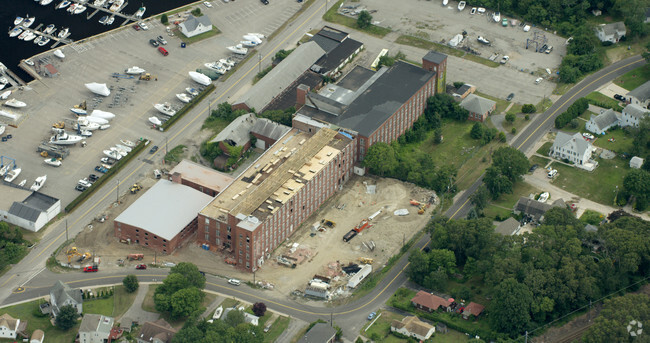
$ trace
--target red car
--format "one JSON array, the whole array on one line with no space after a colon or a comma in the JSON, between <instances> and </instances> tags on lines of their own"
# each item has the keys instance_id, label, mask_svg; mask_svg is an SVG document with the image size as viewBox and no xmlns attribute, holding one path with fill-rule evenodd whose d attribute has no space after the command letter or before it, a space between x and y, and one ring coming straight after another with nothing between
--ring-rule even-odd
<instances>
[{"instance_id":1,"label":"red car","mask_svg":"<svg viewBox=\"0 0 650 343\"><path fill-rule=\"evenodd\" d=\"M167 56L169 54L167 50L165 48L161 47L159 47L158 50L163 56Z\"/></svg>"},{"instance_id":2,"label":"red car","mask_svg":"<svg viewBox=\"0 0 650 343\"><path fill-rule=\"evenodd\" d=\"M88 266L84 267L83 271L86 272L96 272L98 271L98 267L93 265L94 266Z\"/></svg>"},{"instance_id":3,"label":"red car","mask_svg":"<svg viewBox=\"0 0 650 343\"><path fill-rule=\"evenodd\" d=\"M139 25L138 24L134 24L133 27L136 31L139 31L141 29Z\"/></svg>"},{"instance_id":4,"label":"red car","mask_svg":"<svg viewBox=\"0 0 650 343\"><path fill-rule=\"evenodd\" d=\"M138 264L137 266L136 264L136 269L147 269L147 265L145 264Z\"/></svg>"}]
</instances>

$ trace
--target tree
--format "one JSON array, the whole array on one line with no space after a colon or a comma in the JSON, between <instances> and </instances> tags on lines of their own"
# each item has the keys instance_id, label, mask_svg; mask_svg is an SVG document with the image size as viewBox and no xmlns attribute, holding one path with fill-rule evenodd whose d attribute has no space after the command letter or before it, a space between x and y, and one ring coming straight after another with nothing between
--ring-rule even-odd
<instances>
[{"instance_id":1,"label":"tree","mask_svg":"<svg viewBox=\"0 0 650 343\"><path fill-rule=\"evenodd\" d=\"M476 208L479 213L487 206L489 199L490 192L488 191L487 187L483 184L470 196L470 200L471 202Z\"/></svg>"},{"instance_id":2,"label":"tree","mask_svg":"<svg viewBox=\"0 0 650 343\"><path fill-rule=\"evenodd\" d=\"M631 338L628 329L628 325L634 320L644 325L650 321L650 297L642 293L640 294L628 294L606 300L603 307L598 316L583 338L585 343L594 343L625 342L631 341L648 342L647 335L645 332L636 339ZM635 331L642 328L636 324L630 326L630 329Z\"/></svg>"},{"instance_id":3,"label":"tree","mask_svg":"<svg viewBox=\"0 0 650 343\"><path fill-rule=\"evenodd\" d=\"M522 113L534 113L536 112L536 108L535 105L531 104L524 104L521 109Z\"/></svg>"},{"instance_id":4,"label":"tree","mask_svg":"<svg viewBox=\"0 0 650 343\"><path fill-rule=\"evenodd\" d=\"M170 313L173 318L179 318L188 316L199 309L205 293L194 287L190 287L179 290L171 295L169 305L170 303Z\"/></svg>"},{"instance_id":5,"label":"tree","mask_svg":"<svg viewBox=\"0 0 650 343\"><path fill-rule=\"evenodd\" d=\"M253 312L256 316L260 317L264 316L265 313L267 308L266 309L266 305L262 302L258 302L254 303L252 308Z\"/></svg>"},{"instance_id":6,"label":"tree","mask_svg":"<svg viewBox=\"0 0 650 343\"><path fill-rule=\"evenodd\" d=\"M481 139L482 136L485 129L483 124L479 122L474 123L470 132L470 136L474 139Z\"/></svg>"},{"instance_id":7,"label":"tree","mask_svg":"<svg viewBox=\"0 0 650 343\"><path fill-rule=\"evenodd\" d=\"M381 66L385 66L389 67L393 65L396 61L396 59L387 55L385 55L380 57L377 69L381 68Z\"/></svg>"},{"instance_id":8,"label":"tree","mask_svg":"<svg viewBox=\"0 0 650 343\"><path fill-rule=\"evenodd\" d=\"M408 256L409 264L407 271L407 276L414 282L419 284L423 284L425 276L429 271L429 260L427 254L420 250L415 250Z\"/></svg>"},{"instance_id":9,"label":"tree","mask_svg":"<svg viewBox=\"0 0 650 343\"><path fill-rule=\"evenodd\" d=\"M442 143L443 139L442 129L439 128L435 130L434 137L434 142L435 144L439 144ZM648 163L649 167L650 165L650 162L645 162L644 165L647 163ZM650 169L650 167L649 168L647 169Z\"/></svg>"},{"instance_id":10,"label":"tree","mask_svg":"<svg viewBox=\"0 0 650 343\"><path fill-rule=\"evenodd\" d=\"M461 81L455 81L457 82L453 82L453 84L454 88L458 89L464 85L466 83Z\"/></svg>"},{"instance_id":11,"label":"tree","mask_svg":"<svg viewBox=\"0 0 650 343\"><path fill-rule=\"evenodd\" d=\"M498 199L501 194L506 193L512 193L513 182L506 176L502 174L500 170L497 167L491 166L486 169L485 175L483 181L492 196L492 199Z\"/></svg>"},{"instance_id":12,"label":"tree","mask_svg":"<svg viewBox=\"0 0 650 343\"><path fill-rule=\"evenodd\" d=\"M648 200L650 195L650 172L642 169L633 169L623 178L623 187L626 192L635 196L637 205L635 206L637 210L643 211L647 205Z\"/></svg>"},{"instance_id":13,"label":"tree","mask_svg":"<svg viewBox=\"0 0 650 343\"><path fill-rule=\"evenodd\" d=\"M243 312L236 309L231 309L233 310L229 311L225 319L225 322L232 327L235 327L245 322L245 318Z\"/></svg>"},{"instance_id":14,"label":"tree","mask_svg":"<svg viewBox=\"0 0 650 343\"><path fill-rule=\"evenodd\" d=\"M649 64L650 62L650 41L646 46L646 51L642 53L642 55Z\"/></svg>"},{"instance_id":15,"label":"tree","mask_svg":"<svg viewBox=\"0 0 650 343\"><path fill-rule=\"evenodd\" d=\"M502 147L494 152L492 165L498 168L502 174L508 177L513 182L519 178L522 175L526 173L529 167L529 161L525 155L522 152L511 147Z\"/></svg>"},{"instance_id":16,"label":"tree","mask_svg":"<svg viewBox=\"0 0 650 343\"><path fill-rule=\"evenodd\" d=\"M386 176L391 175L398 165L398 160L393 147L383 142L379 142L372 145L368 150L368 152L363 161L364 166L368 167L371 173L381 176Z\"/></svg>"},{"instance_id":17,"label":"tree","mask_svg":"<svg viewBox=\"0 0 650 343\"><path fill-rule=\"evenodd\" d=\"M195 9L191 11L192 15L196 17L201 16L201 9L198 7L196 8Z\"/></svg>"},{"instance_id":18,"label":"tree","mask_svg":"<svg viewBox=\"0 0 650 343\"><path fill-rule=\"evenodd\" d=\"M72 305L66 305L59 308L59 312L56 317L55 322L56 326L65 331L73 327L76 323L78 315L76 307Z\"/></svg>"},{"instance_id":19,"label":"tree","mask_svg":"<svg viewBox=\"0 0 650 343\"><path fill-rule=\"evenodd\" d=\"M186 262L182 262L171 268L170 272L161 285L157 287L154 296L154 301L157 312L170 312L171 316L177 318L190 315L199 308L205 294L201 290L205 284L205 278L194 264Z\"/></svg>"},{"instance_id":20,"label":"tree","mask_svg":"<svg viewBox=\"0 0 650 343\"><path fill-rule=\"evenodd\" d=\"M372 17L368 11L364 10L360 12L360 13L357 20L357 25L360 29L364 29L370 26L372 22Z\"/></svg>"},{"instance_id":21,"label":"tree","mask_svg":"<svg viewBox=\"0 0 650 343\"><path fill-rule=\"evenodd\" d=\"M521 333L528 324L530 320L530 310L533 299L531 293L527 287L512 278L507 278L496 287L494 296L489 308L489 321L492 328L497 331L506 333L513 337Z\"/></svg>"},{"instance_id":22,"label":"tree","mask_svg":"<svg viewBox=\"0 0 650 343\"><path fill-rule=\"evenodd\" d=\"M510 123L513 123L515 121L516 117L514 113L507 113L505 116L505 120Z\"/></svg>"},{"instance_id":23,"label":"tree","mask_svg":"<svg viewBox=\"0 0 650 343\"><path fill-rule=\"evenodd\" d=\"M203 289L205 285L205 277L199 270L197 266L191 263L187 262L180 262L175 266L170 269L170 274L180 274L186 279L189 286L195 287L199 289Z\"/></svg>"},{"instance_id":24,"label":"tree","mask_svg":"<svg viewBox=\"0 0 650 343\"><path fill-rule=\"evenodd\" d=\"M162 14L161 19L161 23L165 25L167 25L169 22L167 14Z\"/></svg>"},{"instance_id":25,"label":"tree","mask_svg":"<svg viewBox=\"0 0 650 343\"><path fill-rule=\"evenodd\" d=\"M291 53L296 49L293 49L287 50L281 49L274 55L273 60L278 63L284 59Z\"/></svg>"},{"instance_id":26,"label":"tree","mask_svg":"<svg viewBox=\"0 0 650 343\"><path fill-rule=\"evenodd\" d=\"M123 284L128 293L132 293L136 291L139 287L139 283L136 276L132 274L128 274L123 280Z\"/></svg>"}]
</instances>

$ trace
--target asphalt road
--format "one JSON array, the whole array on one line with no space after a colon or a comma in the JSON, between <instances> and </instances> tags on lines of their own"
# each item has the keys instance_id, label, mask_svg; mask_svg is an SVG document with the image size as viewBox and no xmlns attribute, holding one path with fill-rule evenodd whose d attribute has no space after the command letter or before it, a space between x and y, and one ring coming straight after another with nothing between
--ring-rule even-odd
<instances>
[{"instance_id":1,"label":"asphalt road","mask_svg":"<svg viewBox=\"0 0 650 343\"><path fill-rule=\"evenodd\" d=\"M333 308L310 306L267 291L252 289L245 285L237 286L229 285L224 279L208 276L206 289L237 297L249 302L262 301L273 310L311 322L318 318L329 320L331 315L336 324L342 327L345 339L354 340L365 321L367 314L383 306L386 301L407 279L404 272L408 264L408 255L404 255L370 293L348 304ZM119 283L127 273L123 271L92 274L70 273L56 274L44 269L45 261L53 251L66 240L65 222L59 222L51 225L44 237L21 262L14 266L11 271L0 278L0 304L6 305L45 295L55 280L61 280L69 283L74 287L86 287ZM599 86L646 62L640 57L634 57L614 64L588 77L567 93L541 116L537 116L523 132L511 145L522 151L529 149L553 124L553 119L575 100L594 90ZM103 188L88 201L68 217L68 235L73 238L97 212L115 202L116 188L108 186ZM288 26L272 41L261 48L262 59L269 59L278 48L300 38L310 22L323 13L325 4L316 4L306 10L297 21ZM225 82L219 83L214 95L209 96L211 106L223 102L237 90L237 86L252 79L257 69L256 61L250 61ZM172 146L185 135L198 130L208 111L207 106L196 108L165 135ZM119 180L123 187L137 181L135 175L150 164L145 158L162 158L160 151L152 156L145 153L119 173ZM468 210L469 197L481 183L481 178L463 193L446 213L448 218L463 218ZM167 275L167 269L150 269L136 272L141 282L159 282ZM414 245L421 250L430 241L426 235Z\"/></svg>"}]
</instances>

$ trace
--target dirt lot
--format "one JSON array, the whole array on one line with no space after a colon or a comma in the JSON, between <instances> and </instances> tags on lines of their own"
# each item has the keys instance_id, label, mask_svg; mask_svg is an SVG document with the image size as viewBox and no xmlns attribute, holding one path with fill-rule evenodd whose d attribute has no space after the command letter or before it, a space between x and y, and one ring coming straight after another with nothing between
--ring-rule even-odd
<instances>
[{"instance_id":1,"label":"dirt lot","mask_svg":"<svg viewBox=\"0 0 650 343\"><path fill-rule=\"evenodd\" d=\"M392 179L378 179L366 177L353 177L338 194L329 200L297 230L293 236L273 253L272 259L266 262L256 275L256 280L262 280L272 283L281 294L287 294L296 289L303 289L315 274L334 277L340 274L340 268L332 269L327 267L355 261L360 257L374 258L374 268L380 267L399 250L403 242L408 240L425 225L434 206L430 207L424 215L418 215L416 207L409 205L410 198L425 202L434 192ZM148 178L141 183L144 189L137 195L128 194L122 197L120 203L105 212L110 219L103 223L94 222L80 233L73 244L81 252L93 252L102 258L101 269L132 268L138 263L152 263L154 259L153 251L139 246L120 243L113 237L113 219L156 182L153 178ZM169 256L157 255L158 264L168 262L193 261L201 270L211 274L240 278L244 280L252 280L252 274L237 271L230 265L225 264L222 257L201 249L192 241ZM374 225L347 243L342 242L342 236L360 222L379 210L383 211L370 222ZM297 266L294 270L278 264L275 259L279 255L288 254L288 247L294 243L299 243L293 255L297 260ZM325 218L337 223L334 228L316 232L314 236L310 236L312 224ZM143 253L146 258L142 261L126 262L125 268L118 266L117 260L125 258L128 253ZM364 182L371 185L376 184L376 194L367 194ZM396 216L392 213L398 209L408 209L410 214L406 216ZM371 253L362 243L375 241L376 247ZM66 263L68 258L61 252L58 257L59 261ZM338 284L347 284L347 277L341 277ZM343 210L336 209L345 203Z\"/></svg>"}]
</instances>

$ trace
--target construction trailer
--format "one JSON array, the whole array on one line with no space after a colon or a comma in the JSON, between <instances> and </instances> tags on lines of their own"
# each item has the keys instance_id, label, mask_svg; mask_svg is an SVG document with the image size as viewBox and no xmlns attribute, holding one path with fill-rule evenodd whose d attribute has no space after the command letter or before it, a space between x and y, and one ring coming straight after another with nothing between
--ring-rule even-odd
<instances>
[{"instance_id":1,"label":"construction trailer","mask_svg":"<svg viewBox=\"0 0 650 343\"><path fill-rule=\"evenodd\" d=\"M356 288L372 271L372 267L370 264L366 264L355 274L349 279L348 284L347 283L348 288Z\"/></svg>"}]
</instances>

